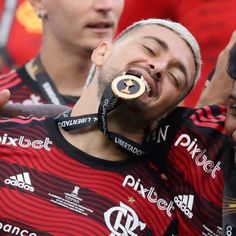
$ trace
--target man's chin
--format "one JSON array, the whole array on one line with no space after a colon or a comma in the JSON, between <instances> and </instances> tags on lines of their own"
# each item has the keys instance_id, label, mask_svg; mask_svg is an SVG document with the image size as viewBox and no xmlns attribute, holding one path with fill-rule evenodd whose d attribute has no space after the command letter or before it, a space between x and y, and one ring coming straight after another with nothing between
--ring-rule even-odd
<instances>
[{"instance_id":1,"label":"man's chin","mask_svg":"<svg viewBox=\"0 0 236 236\"><path fill-rule=\"evenodd\" d=\"M123 109L126 108L126 109L132 111L130 112L135 111L137 112L137 111L141 112L145 109L146 105L145 101L143 101L143 100L139 98L140 99L126 100L121 101L120 105Z\"/></svg>"}]
</instances>

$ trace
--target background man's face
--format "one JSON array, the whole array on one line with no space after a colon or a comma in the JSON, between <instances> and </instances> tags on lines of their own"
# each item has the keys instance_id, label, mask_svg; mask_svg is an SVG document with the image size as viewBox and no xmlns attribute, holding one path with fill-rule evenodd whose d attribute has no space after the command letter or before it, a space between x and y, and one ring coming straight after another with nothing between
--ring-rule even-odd
<instances>
[{"instance_id":1,"label":"background man's face","mask_svg":"<svg viewBox=\"0 0 236 236\"><path fill-rule=\"evenodd\" d=\"M44 2L44 7L48 14L48 18L45 22L45 27L46 31L50 31L53 36L57 39L63 42L69 46L79 47L88 50L92 50L98 45L101 40L111 40L116 28L121 14L123 9L124 0L74 0L70 1L66 0L48 0Z\"/></svg>"}]
</instances>

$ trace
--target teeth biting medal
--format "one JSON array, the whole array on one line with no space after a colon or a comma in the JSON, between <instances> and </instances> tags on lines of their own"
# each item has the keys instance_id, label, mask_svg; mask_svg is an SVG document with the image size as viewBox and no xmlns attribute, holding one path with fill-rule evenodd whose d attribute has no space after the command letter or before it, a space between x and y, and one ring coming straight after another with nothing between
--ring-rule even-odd
<instances>
[{"instance_id":1,"label":"teeth biting medal","mask_svg":"<svg viewBox=\"0 0 236 236\"><path fill-rule=\"evenodd\" d=\"M111 87L114 94L118 97L122 99L128 100L140 97L145 91L145 86L144 79L142 75L139 76L141 77L134 76L136 75L128 74L127 73L115 78L112 82Z\"/></svg>"}]
</instances>

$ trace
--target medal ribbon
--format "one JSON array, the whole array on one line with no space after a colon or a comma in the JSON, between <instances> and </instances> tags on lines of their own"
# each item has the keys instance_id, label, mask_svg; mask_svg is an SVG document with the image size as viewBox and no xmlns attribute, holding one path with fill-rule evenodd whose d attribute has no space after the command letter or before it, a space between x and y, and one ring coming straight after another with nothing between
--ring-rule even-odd
<instances>
[{"instance_id":1,"label":"medal ribbon","mask_svg":"<svg viewBox=\"0 0 236 236\"><path fill-rule=\"evenodd\" d=\"M53 104L60 105L66 105L65 99L63 97L58 91L55 85L52 80L47 73L44 68L41 61L40 56L37 56L33 63L34 72L36 79L36 81L42 93L46 98L48 102Z\"/></svg>"},{"instance_id":2,"label":"medal ribbon","mask_svg":"<svg viewBox=\"0 0 236 236\"><path fill-rule=\"evenodd\" d=\"M112 88L112 84L109 84L105 89L101 100L97 114L90 114L81 116L71 117L71 111L67 111L61 114L55 118L57 125L61 126L65 131L69 131L76 130L87 127L96 126L101 130L101 132L108 136L114 145L122 151L131 156L136 157L142 157L146 155L148 151L148 147L147 143L139 144L117 133L109 131L107 125L107 114L114 109L115 109L119 101L123 98L119 98L113 91ZM140 78L137 79L141 80Z\"/></svg>"}]
</instances>

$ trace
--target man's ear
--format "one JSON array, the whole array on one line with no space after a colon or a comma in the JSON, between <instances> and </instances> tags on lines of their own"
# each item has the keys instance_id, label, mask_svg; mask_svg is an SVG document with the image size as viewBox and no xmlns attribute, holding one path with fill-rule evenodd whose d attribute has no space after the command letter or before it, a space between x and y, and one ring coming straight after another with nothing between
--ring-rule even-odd
<instances>
[{"instance_id":1,"label":"man's ear","mask_svg":"<svg viewBox=\"0 0 236 236\"><path fill-rule=\"evenodd\" d=\"M91 57L92 61L98 66L104 65L103 64L106 60L110 54L112 48L112 44L108 42L103 42L101 43L100 43L98 47L95 49L94 50Z\"/></svg>"}]
</instances>

